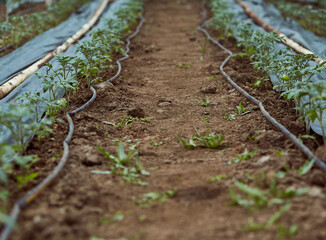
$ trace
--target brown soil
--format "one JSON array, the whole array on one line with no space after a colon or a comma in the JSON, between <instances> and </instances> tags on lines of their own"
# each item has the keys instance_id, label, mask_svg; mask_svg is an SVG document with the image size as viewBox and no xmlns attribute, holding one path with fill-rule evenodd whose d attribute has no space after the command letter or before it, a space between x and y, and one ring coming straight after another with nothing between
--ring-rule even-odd
<instances>
[{"instance_id":1,"label":"brown soil","mask_svg":"<svg viewBox=\"0 0 326 240\"><path fill-rule=\"evenodd\" d=\"M300 176L297 171L307 159L256 110L228 122L223 117L235 111L240 102L247 108L255 107L228 85L217 69L226 56L224 52L209 43L197 29L201 16L199 0L154 0L145 2L146 24L133 42L129 59L124 62L122 75L113 85L104 83L98 90L98 97L90 107L74 117L75 131L70 147L70 158L59 178L22 212L19 219L19 227L14 233L11 239L88 239L92 236L107 239L142 239L146 240L215 239L277 239L277 226L299 225L298 232L293 239L326 239L326 206L323 193L326 186L326 176L320 170L314 169L304 176ZM274 175L288 169L287 177L278 180L279 188L296 187L309 187L309 193L291 199L291 209L281 217L275 226L263 231L246 231L241 228L248 225L248 218L253 217L255 223L265 223L281 206L275 205L251 212L241 207L229 206L230 198L229 189L237 179L266 191ZM279 99L277 94L270 90L250 88L250 84L260 77L252 68L247 59L232 59L226 68L231 77L261 100L276 118L297 135L304 134L304 124L298 121L290 103ZM128 184L119 176L92 174L90 170L111 170L108 161L95 147L99 145L111 154L115 154L117 147L112 138L121 139L125 137L130 140L140 140L140 160L146 169L150 169L151 175L142 179L149 185L141 186ZM40 159L33 169L41 174L25 190L47 175L57 162L62 152L61 143L67 132L67 124L57 124L54 135L55 141L33 142L29 153L39 154ZM189 137L195 132L194 127L204 134L208 126L212 132L224 134L225 140L219 150L205 148L189 150L178 141L177 136ZM145 209L135 206L131 197L141 198L143 193L168 191L176 188L176 194L164 203L151 205ZM104 123L103 121L118 123L125 116L155 118L147 122L135 122L130 126L119 128ZM257 154L250 160L232 164L226 164L246 149L258 149ZM204 108L194 100L206 97L216 104ZM124 216L124 220L109 223L108 219L120 211ZM221 43L237 52L241 50L234 48L235 41L220 39ZM209 179L221 174L228 175L226 179L208 184ZM89 97L88 93L79 95L83 102ZM14 194L12 201L23 195L21 191ZM151 141L164 143L160 146L152 146ZM113 75L111 70L103 75L107 78ZM307 143L312 149L317 148L312 141ZM192 64L181 69L182 64ZM284 153L280 157L275 150Z\"/></svg>"},{"instance_id":2,"label":"brown soil","mask_svg":"<svg viewBox=\"0 0 326 240\"><path fill-rule=\"evenodd\" d=\"M46 6L44 2L42 3L26 3L20 6L16 9L10 13L10 16L20 16L26 14L37 12L44 11L46 10ZM0 3L0 21L6 20L5 19L5 9L4 4Z\"/></svg>"}]
</instances>

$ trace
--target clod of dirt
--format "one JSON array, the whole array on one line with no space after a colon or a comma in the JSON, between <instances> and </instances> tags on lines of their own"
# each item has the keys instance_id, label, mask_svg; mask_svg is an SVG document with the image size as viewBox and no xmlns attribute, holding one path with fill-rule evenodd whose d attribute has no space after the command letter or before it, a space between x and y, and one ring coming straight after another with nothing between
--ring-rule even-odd
<instances>
[{"instance_id":1,"label":"clod of dirt","mask_svg":"<svg viewBox=\"0 0 326 240\"><path fill-rule=\"evenodd\" d=\"M160 99L158 102L158 107L164 107L171 106L172 105L172 101L164 99Z\"/></svg>"},{"instance_id":2,"label":"clod of dirt","mask_svg":"<svg viewBox=\"0 0 326 240\"><path fill-rule=\"evenodd\" d=\"M64 218L64 222L69 225L73 225L79 223L81 219L81 215L80 211L77 210L73 208L69 208L69 210L68 208L66 214Z\"/></svg>"},{"instance_id":3,"label":"clod of dirt","mask_svg":"<svg viewBox=\"0 0 326 240\"><path fill-rule=\"evenodd\" d=\"M315 170L311 175L309 180L311 184L317 185L318 186L325 187L326 185L326 177L324 173L323 172L319 170Z\"/></svg>"},{"instance_id":4,"label":"clod of dirt","mask_svg":"<svg viewBox=\"0 0 326 240\"><path fill-rule=\"evenodd\" d=\"M96 87L97 94L100 96L105 96L109 93L111 92L115 92L116 90L115 91L115 86L110 82L104 82L102 83Z\"/></svg>"},{"instance_id":5,"label":"clod of dirt","mask_svg":"<svg viewBox=\"0 0 326 240\"><path fill-rule=\"evenodd\" d=\"M97 154L93 152L88 152L90 153L87 153L85 157L82 161L82 163L86 166L90 166L101 165L102 163L100 159Z\"/></svg>"},{"instance_id":6,"label":"clod of dirt","mask_svg":"<svg viewBox=\"0 0 326 240\"><path fill-rule=\"evenodd\" d=\"M207 86L202 87L201 90L202 93L208 93L212 94L216 93L217 87L215 83L212 83Z\"/></svg>"},{"instance_id":7,"label":"clod of dirt","mask_svg":"<svg viewBox=\"0 0 326 240\"><path fill-rule=\"evenodd\" d=\"M142 108L138 107L134 107L136 108L133 108L128 111L128 115L132 117L144 118L145 116L145 112Z\"/></svg>"},{"instance_id":8,"label":"clod of dirt","mask_svg":"<svg viewBox=\"0 0 326 240\"><path fill-rule=\"evenodd\" d=\"M194 36L192 37L190 37L189 40L192 41L196 41L196 37Z\"/></svg>"},{"instance_id":9,"label":"clod of dirt","mask_svg":"<svg viewBox=\"0 0 326 240\"><path fill-rule=\"evenodd\" d=\"M102 163L102 162L97 152L90 146L80 146L82 147L77 147L73 149L72 154L71 152L72 157L76 158L79 162L80 160L82 164L86 166L90 166L101 165Z\"/></svg>"},{"instance_id":10,"label":"clod of dirt","mask_svg":"<svg viewBox=\"0 0 326 240\"><path fill-rule=\"evenodd\" d=\"M326 144L323 145L318 147L315 153L318 158L323 161L326 162Z\"/></svg>"}]
</instances>

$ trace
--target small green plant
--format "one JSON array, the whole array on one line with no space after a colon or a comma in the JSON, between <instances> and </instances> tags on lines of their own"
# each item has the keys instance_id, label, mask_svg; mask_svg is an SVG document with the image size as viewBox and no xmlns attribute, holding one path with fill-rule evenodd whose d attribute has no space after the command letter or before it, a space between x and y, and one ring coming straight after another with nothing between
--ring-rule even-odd
<instances>
[{"instance_id":1,"label":"small green plant","mask_svg":"<svg viewBox=\"0 0 326 240\"><path fill-rule=\"evenodd\" d=\"M152 192L146 193L142 195L142 199L136 199L134 196L132 199L136 205L136 206L143 207L148 207L151 205L156 204L163 203L169 198L173 197L176 193L177 190L175 189L171 190L170 190L163 192Z\"/></svg>"},{"instance_id":2,"label":"small green plant","mask_svg":"<svg viewBox=\"0 0 326 240\"><path fill-rule=\"evenodd\" d=\"M199 147L209 148L214 149L220 148L220 146L222 142L224 139L224 135L222 134L218 134L211 132L210 132L209 128L207 128L206 133L206 135L203 135L195 128L197 136L193 135L187 142L187 140L183 138L178 136L179 141L187 148L189 149L193 149Z\"/></svg>"},{"instance_id":3,"label":"small green plant","mask_svg":"<svg viewBox=\"0 0 326 240\"><path fill-rule=\"evenodd\" d=\"M269 218L267 222L263 224L255 224L252 217L249 218L249 225L243 228L243 230L252 231L268 230L269 229L288 211L290 210L292 204L288 203L283 206Z\"/></svg>"},{"instance_id":4,"label":"small green plant","mask_svg":"<svg viewBox=\"0 0 326 240\"><path fill-rule=\"evenodd\" d=\"M121 121L117 123L105 121L103 121L103 123L114 126L120 128L122 128L124 126L131 126L134 121L145 122L149 121L155 117L138 118L130 117L123 117Z\"/></svg>"},{"instance_id":5,"label":"small green plant","mask_svg":"<svg viewBox=\"0 0 326 240\"><path fill-rule=\"evenodd\" d=\"M225 119L223 120L230 121L236 120L236 118L237 114L232 114L234 113L227 115L226 114L223 118Z\"/></svg>"},{"instance_id":6,"label":"small green plant","mask_svg":"<svg viewBox=\"0 0 326 240\"><path fill-rule=\"evenodd\" d=\"M249 110L245 109L241 103L241 101L237 107L236 105L236 114L238 115L242 114L240 115L245 115L253 111L254 110Z\"/></svg>"},{"instance_id":7,"label":"small green plant","mask_svg":"<svg viewBox=\"0 0 326 240\"><path fill-rule=\"evenodd\" d=\"M120 211L116 212L112 217L108 218L104 218L100 220L100 224L108 224L116 222L119 222L123 220L124 218L124 213Z\"/></svg>"},{"instance_id":8,"label":"small green plant","mask_svg":"<svg viewBox=\"0 0 326 240\"><path fill-rule=\"evenodd\" d=\"M151 141L150 144L154 146L160 146L164 144L161 140L160 142Z\"/></svg>"},{"instance_id":9,"label":"small green plant","mask_svg":"<svg viewBox=\"0 0 326 240\"><path fill-rule=\"evenodd\" d=\"M305 188L299 188L289 187L283 190L277 183L280 178L285 177L279 174L270 180L265 174L260 174L260 175L250 178L256 181L260 186L268 190L262 190L257 187L251 187L244 183L237 181L233 182L235 186L239 192L246 194L246 198L242 195L236 193L232 187L229 187L229 189L231 200L230 205L235 205L244 207L250 211L275 205L279 205L291 198L301 196L309 191Z\"/></svg>"},{"instance_id":10,"label":"small green plant","mask_svg":"<svg viewBox=\"0 0 326 240\"><path fill-rule=\"evenodd\" d=\"M18 183L18 188L21 188L28 184L28 183L38 177L39 174L35 172L36 173L32 173L22 176L23 175L17 176L17 178L16 179L19 184Z\"/></svg>"},{"instance_id":11,"label":"small green plant","mask_svg":"<svg viewBox=\"0 0 326 240\"><path fill-rule=\"evenodd\" d=\"M227 175L220 175L216 176L212 178L211 178L207 181L210 183L218 181L220 181L227 178Z\"/></svg>"},{"instance_id":12,"label":"small green plant","mask_svg":"<svg viewBox=\"0 0 326 240\"><path fill-rule=\"evenodd\" d=\"M265 89L267 89L268 83L270 80L270 79L265 77L261 77L252 84L250 85L255 88L259 88L262 83L265 87Z\"/></svg>"},{"instance_id":13,"label":"small green plant","mask_svg":"<svg viewBox=\"0 0 326 240\"><path fill-rule=\"evenodd\" d=\"M217 104L212 102L212 100L211 102L208 96L205 97L207 98L202 98L202 101L201 101L197 99L196 100L201 106L206 107L212 104Z\"/></svg>"},{"instance_id":14,"label":"small green plant","mask_svg":"<svg viewBox=\"0 0 326 240\"><path fill-rule=\"evenodd\" d=\"M256 153L257 153L258 149L256 149L250 152L247 148L246 148L242 154L238 155L237 154L237 158L229 162L229 164L234 163L238 163L242 161L246 161L253 157Z\"/></svg>"},{"instance_id":15,"label":"small green plant","mask_svg":"<svg viewBox=\"0 0 326 240\"><path fill-rule=\"evenodd\" d=\"M111 171L110 172L114 175L119 175L123 177L127 182L139 185L147 185L147 183L141 180L141 175L147 176L151 174L144 168L139 159L139 155L136 149L140 142L137 143L129 147L130 150L127 154L124 149L124 145L120 142L118 142L117 157L107 152L99 146L97 146L98 150L107 158L110 160L108 163L111 167ZM136 160L132 161L133 157Z\"/></svg>"},{"instance_id":16,"label":"small green plant","mask_svg":"<svg viewBox=\"0 0 326 240\"><path fill-rule=\"evenodd\" d=\"M177 68L183 69L187 69L193 65L191 64L187 64L183 63L180 65L176 65Z\"/></svg>"},{"instance_id":17,"label":"small green plant","mask_svg":"<svg viewBox=\"0 0 326 240\"><path fill-rule=\"evenodd\" d=\"M309 172L309 170L313 167L315 160L313 159L309 161L306 161L304 165L298 170L298 173L301 175L303 175Z\"/></svg>"}]
</instances>

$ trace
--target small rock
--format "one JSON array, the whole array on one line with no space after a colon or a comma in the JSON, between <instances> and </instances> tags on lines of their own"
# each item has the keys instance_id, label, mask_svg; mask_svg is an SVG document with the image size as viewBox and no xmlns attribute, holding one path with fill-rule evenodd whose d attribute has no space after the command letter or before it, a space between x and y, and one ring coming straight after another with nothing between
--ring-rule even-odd
<instances>
[{"instance_id":1,"label":"small rock","mask_svg":"<svg viewBox=\"0 0 326 240\"><path fill-rule=\"evenodd\" d=\"M166 107L172 105L172 101L163 99L160 99L158 102L158 107Z\"/></svg>"},{"instance_id":2,"label":"small rock","mask_svg":"<svg viewBox=\"0 0 326 240\"><path fill-rule=\"evenodd\" d=\"M171 164L173 162L169 160L165 160L164 163L167 164Z\"/></svg>"},{"instance_id":3,"label":"small rock","mask_svg":"<svg viewBox=\"0 0 326 240\"><path fill-rule=\"evenodd\" d=\"M90 166L101 165L102 163L98 155L96 154L98 153L92 152L88 152L82 160L82 164L84 164L86 166Z\"/></svg>"},{"instance_id":4,"label":"small rock","mask_svg":"<svg viewBox=\"0 0 326 240\"><path fill-rule=\"evenodd\" d=\"M133 108L128 111L128 115L132 117L143 118L145 117L145 112L142 108L138 107L134 107L136 108Z\"/></svg>"},{"instance_id":5,"label":"small rock","mask_svg":"<svg viewBox=\"0 0 326 240\"><path fill-rule=\"evenodd\" d=\"M160 107L164 107L172 105L171 104L171 102L162 102L157 105Z\"/></svg>"},{"instance_id":6,"label":"small rock","mask_svg":"<svg viewBox=\"0 0 326 240\"><path fill-rule=\"evenodd\" d=\"M115 86L110 82L104 82L102 83L97 86L96 87L96 91L98 95L105 95L109 93L110 92L115 92L116 90L115 91Z\"/></svg>"},{"instance_id":7,"label":"small rock","mask_svg":"<svg viewBox=\"0 0 326 240\"><path fill-rule=\"evenodd\" d=\"M216 84L208 84L210 85L201 88L201 92L204 93L209 93L213 94L216 93L217 88Z\"/></svg>"},{"instance_id":8,"label":"small rock","mask_svg":"<svg viewBox=\"0 0 326 240\"><path fill-rule=\"evenodd\" d=\"M263 156L262 158L258 160L258 163L263 164L269 161L271 156L267 155L268 156Z\"/></svg>"}]
</instances>

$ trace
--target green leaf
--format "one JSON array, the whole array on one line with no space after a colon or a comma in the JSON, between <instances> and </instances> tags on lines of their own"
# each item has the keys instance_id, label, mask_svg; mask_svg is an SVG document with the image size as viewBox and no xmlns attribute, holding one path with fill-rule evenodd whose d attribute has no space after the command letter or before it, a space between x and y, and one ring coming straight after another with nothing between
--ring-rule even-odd
<instances>
[{"instance_id":1,"label":"green leaf","mask_svg":"<svg viewBox=\"0 0 326 240\"><path fill-rule=\"evenodd\" d=\"M107 171L97 170L91 170L90 172L93 174L98 174L107 175L111 174L111 171Z\"/></svg>"},{"instance_id":2,"label":"green leaf","mask_svg":"<svg viewBox=\"0 0 326 240\"><path fill-rule=\"evenodd\" d=\"M302 175L306 174L313 166L315 161L315 159L311 159L313 160L307 161L305 163L298 171L299 174Z\"/></svg>"}]
</instances>

